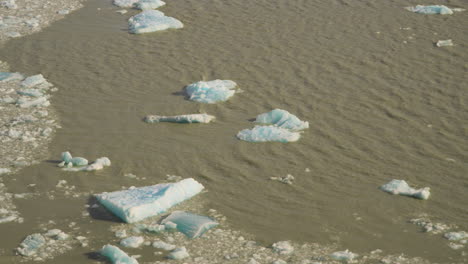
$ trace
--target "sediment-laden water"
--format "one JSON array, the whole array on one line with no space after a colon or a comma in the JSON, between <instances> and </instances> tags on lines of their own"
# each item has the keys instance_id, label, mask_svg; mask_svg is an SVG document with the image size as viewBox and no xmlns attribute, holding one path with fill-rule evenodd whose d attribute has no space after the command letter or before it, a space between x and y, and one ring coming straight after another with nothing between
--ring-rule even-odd
<instances>
[{"instance_id":1,"label":"sediment-laden water","mask_svg":"<svg viewBox=\"0 0 468 264\"><path fill-rule=\"evenodd\" d=\"M468 230L468 135L467 36L468 11L449 15L418 15L405 10L405 6L421 4L415 1L322 1L172 0L159 10L184 22L183 29L143 35L132 35L127 33L127 20L136 10L120 16L109 1L90 0L84 8L37 34L11 41L0 52L0 57L9 63L13 70L30 74L41 73L60 89L51 100L60 115L62 126L52 144L49 160L25 169L4 181L12 193L34 192L34 198L15 200L25 222L21 224L2 224L0 230L9 239L0 241L3 263L20 262L9 249L14 249L26 235L39 231L42 224L53 220L60 229L75 221L90 240L90 247L75 249L49 263L87 263L90 249L98 249L113 237L107 221L83 214L89 194L118 190L123 186L140 186L156 184L164 180L168 174L194 178L203 183L208 191L201 199L207 208L213 208L226 215L232 228L251 234L265 245L281 240L340 245L360 254L381 248L386 254L404 254L410 257L420 257L435 263L462 263L467 260L462 250L452 250L443 236L424 233L407 221L424 214L435 221L458 226L457 230ZM253 127L251 119L275 108L285 109L311 124L297 143L247 143L234 137L241 129ZM233 79L243 91L224 103L205 105L186 100L182 93L183 87L198 80ZM112 160L112 166L100 172L62 172L53 161L65 150L90 159L106 156ZM174 115L200 112L216 115L216 122L209 124L146 124L141 119L148 114ZM432 197L426 201L386 194L377 188L392 179L404 179L414 186L431 188ZM58 191L56 184L61 179L76 187L77 198ZM285 185L268 178L293 174L296 180L293 185ZM435 42L441 39L452 39L456 46L437 48ZM467 8L465 1L450 1L450 6ZM140 180L125 177L124 173L134 173Z\"/></svg>"}]
</instances>

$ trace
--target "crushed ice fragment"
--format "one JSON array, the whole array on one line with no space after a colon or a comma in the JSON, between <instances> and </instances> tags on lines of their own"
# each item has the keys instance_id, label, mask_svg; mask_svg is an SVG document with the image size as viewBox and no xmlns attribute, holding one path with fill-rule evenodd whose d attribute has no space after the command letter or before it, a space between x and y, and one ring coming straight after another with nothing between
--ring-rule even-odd
<instances>
[{"instance_id":1,"label":"crushed ice fragment","mask_svg":"<svg viewBox=\"0 0 468 264\"><path fill-rule=\"evenodd\" d=\"M10 81L23 80L24 78L24 76L19 73L1 72L0 73L0 82L6 82Z\"/></svg>"},{"instance_id":2,"label":"crushed ice fragment","mask_svg":"<svg viewBox=\"0 0 468 264\"><path fill-rule=\"evenodd\" d=\"M40 97L44 95L41 90L37 89L24 89L22 90L18 90L17 93L21 95L33 97Z\"/></svg>"},{"instance_id":3,"label":"crushed ice fragment","mask_svg":"<svg viewBox=\"0 0 468 264\"><path fill-rule=\"evenodd\" d=\"M410 7L406 7L406 9L412 12L422 14L440 14L444 15L449 14L449 15L453 14L453 10L443 5L432 5L428 6L420 5L416 5L418 6Z\"/></svg>"},{"instance_id":4,"label":"crushed ice fragment","mask_svg":"<svg viewBox=\"0 0 468 264\"><path fill-rule=\"evenodd\" d=\"M138 2L134 4L135 8L142 10L145 10L156 9L160 7L165 5L165 2L164 2L160 0L139 0Z\"/></svg>"},{"instance_id":5,"label":"crushed ice fragment","mask_svg":"<svg viewBox=\"0 0 468 264\"><path fill-rule=\"evenodd\" d=\"M330 255L330 257L336 260L343 261L351 261L355 258L359 256L358 255L348 250L344 250L346 251L341 251L335 252Z\"/></svg>"},{"instance_id":6,"label":"crushed ice fragment","mask_svg":"<svg viewBox=\"0 0 468 264\"><path fill-rule=\"evenodd\" d=\"M293 175L289 174L287 176L279 177L270 177L270 180L278 181L282 183L291 185L295 179L295 177Z\"/></svg>"},{"instance_id":7,"label":"crushed ice fragment","mask_svg":"<svg viewBox=\"0 0 468 264\"><path fill-rule=\"evenodd\" d=\"M182 22L172 17L165 16L164 13L156 10L145 10L129 19L129 30L131 33L138 34L154 32L173 28L175 29L182 28L183 26Z\"/></svg>"},{"instance_id":8,"label":"crushed ice fragment","mask_svg":"<svg viewBox=\"0 0 468 264\"><path fill-rule=\"evenodd\" d=\"M255 122L260 123L268 124L272 124L279 127L295 131L301 130L309 128L309 123L305 121L302 121L294 115L285 110L275 109L271 111L257 116Z\"/></svg>"},{"instance_id":9,"label":"crushed ice fragment","mask_svg":"<svg viewBox=\"0 0 468 264\"><path fill-rule=\"evenodd\" d=\"M232 90L238 85L234 81L228 80L218 80L206 81L201 81L188 85L185 90L190 100L202 103L210 103L210 104L218 102L225 101L232 97L236 91Z\"/></svg>"},{"instance_id":10,"label":"crushed ice fragment","mask_svg":"<svg viewBox=\"0 0 468 264\"><path fill-rule=\"evenodd\" d=\"M447 239L451 241L457 241L461 240L468 239L468 232L462 231L458 232L451 232L444 234L444 237Z\"/></svg>"},{"instance_id":11,"label":"crushed ice fragment","mask_svg":"<svg viewBox=\"0 0 468 264\"><path fill-rule=\"evenodd\" d=\"M183 259L189 257L189 253L187 251L185 247L179 247L181 248L177 248L170 252L170 255L169 253L168 258L178 260Z\"/></svg>"},{"instance_id":12,"label":"crushed ice fragment","mask_svg":"<svg viewBox=\"0 0 468 264\"><path fill-rule=\"evenodd\" d=\"M178 231L184 234L188 237L194 239L192 238L197 238L204 234L208 230L220 224L211 218L182 211L174 211L167 217L161 222L162 224L171 223L175 224Z\"/></svg>"},{"instance_id":13,"label":"crushed ice fragment","mask_svg":"<svg viewBox=\"0 0 468 264\"><path fill-rule=\"evenodd\" d=\"M139 236L130 236L132 237L128 237L122 240L121 239L120 245L125 246L123 247L137 248L141 246L144 242L144 238Z\"/></svg>"},{"instance_id":14,"label":"crushed ice fragment","mask_svg":"<svg viewBox=\"0 0 468 264\"><path fill-rule=\"evenodd\" d=\"M110 245L106 245L98 252L102 255L110 259L111 262L115 264L138 264L138 262L135 258L131 257L130 257L123 251L117 247L115 246Z\"/></svg>"},{"instance_id":15,"label":"crushed ice fragment","mask_svg":"<svg viewBox=\"0 0 468 264\"><path fill-rule=\"evenodd\" d=\"M175 183L166 183L120 191L99 194L95 195L99 202L110 211L124 221L128 223L136 222L148 217L154 216L166 211L166 210L179 203L189 199L199 193L205 188L191 177Z\"/></svg>"},{"instance_id":16,"label":"crushed ice fragment","mask_svg":"<svg viewBox=\"0 0 468 264\"><path fill-rule=\"evenodd\" d=\"M174 250L176 247L175 245L169 244L160 240L153 242L152 245L155 249L156 248L168 251Z\"/></svg>"},{"instance_id":17,"label":"crushed ice fragment","mask_svg":"<svg viewBox=\"0 0 468 264\"><path fill-rule=\"evenodd\" d=\"M46 107L50 105L50 103L47 98L47 96L41 96L43 97L39 97L36 99L29 100L25 98L20 98L16 103L19 107L23 108L36 107Z\"/></svg>"},{"instance_id":18,"label":"crushed ice fragment","mask_svg":"<svg viewBox=\"0 0 468 264\"><path fill-rule=\"evenodd\" d=\"M145 122L150 123L166 122L181 123L208 123L215 119L215 117L207 114L188 114L188 115L166 116L150 115L145 117Z\"/></svg>"},{"instance_id":19,"label":"crushed ice fragment","mask_svg":"<svg viewBox=\"0 0 468 264\"><path fill-rule=\"evenodd\" d=\"M31 88L35 86L43 83L46 82L46 81L42 74L38 74L38 75L31 76L26 78L25 80L21 82L21 86L29 88Z\"/></svg>"},{"instance_id":20,"label":"crushed ice fragment","mask_svg":"<svg viewBox=\"0 0 468 264\"><path fill-rule=\"evenodd\" d=\"M290 131L286 129L274 126L256 126L252 129L245 129L241 131L237 134L237 137L242 140L250 142L280 142L284 143L297 141L300 137L300 133Z\"/></svg>"},{"instance_id":21,"label":"crushed ice fragment","mask_svg":"<svg viewBox=\"0 0 468 264\"><path fill-rule=\"evenodd\" d=\"M441 40L437 41L436 46L438 47L449 46L453 46L453 43L451 39L447 39L449 40Z\"/></svg>"},{"instance_id":22,"label":"crushed ice fragment","mask_svg":"<svg viewBox=\"0 0 468 264\"><path fill-rule=\"evenodd\" d=\"M36 234L29 235L26 237L17 249L18 253L19 253L24 256L31 256L35 254L36 254L37 250L42 247L46 244L46 240L45 239L41 234L35 233Z\"/></svg>"},{"instance_id":23,"label":"crushed ice fragment","mask_svg":"<svg viewBox=\"0 0 468 264\"><path fill-rule=\"evenodd\" d=\"M431 188L427 187L420 189L416 189L412 188L403 180L398 180L394 179L388 183L381 186L380 189L386 192L393 194L397 194L401 195L408 196L424 200L428 199L430 195L430 189Z\"/></svg>"},{"instance_id":24,"label":"crushed ice fragment","mask_svg":"<svg viewBox=\"0 0 468 264\"><path fill-rule=\"evenodd\" d=\"M277 242L272 245L273 251L281 255L291 254L294 250L294 248L290 243L289 241L281 241Z\"/></svg>"}]
</instances>

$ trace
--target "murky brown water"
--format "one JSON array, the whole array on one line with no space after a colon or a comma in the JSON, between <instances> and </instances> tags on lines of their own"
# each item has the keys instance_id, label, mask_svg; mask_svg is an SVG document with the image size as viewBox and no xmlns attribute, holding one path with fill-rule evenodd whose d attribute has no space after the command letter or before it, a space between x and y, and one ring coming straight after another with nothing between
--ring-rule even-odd
<instances>
[{"instance_id":1,"label":"murky brown water","mask_svg":"<svg viewBox=\"0 0 468 264\"><path fill-rule=\"evenodd\" d=\"M468 11L449 16L429 16L414 14L403 9L416 1L325 1L172 0L161 11L180 20L186 25L184 29L144 35L129 35L126 30L126 19L137 11L119 16L109 1L91 0L86 7L38 34L9 42L0 52L0 57L9 62L13 70L31 74L40 72L60 89L51 100L61 115L62 126L51 147L50 159L55 160L65 149L91 160L106 155L114 162L111 167L97 173L66 173L56 168L54 163L48 162L26 169L6 182L12 193L37 192L36 199L16 200L25 224L0 224L0 232L10 239L0 241L5 256L0 258L1 263L20 261L8 249L14 249L25 235L37 231L40 223L55 220L59 226L74 221L93 238L91 245L99 249L110 235L107 222L82 216L87 197L69 198L59 195L52 201L45 196L62 178L76 186L78 192L94 193L117 190L123 186L156 184L170 174L192 177L202 182L209 191L203 198L209 207L221 211L235 228L252 234L265 243L288 239L302 242L337 243L353 251L364 252L379 248L388 253L401 253L443 263L466 261L461 252L449 248L442 236L425 234L407 221L422 213L442 222L468 230L468 135L467 36ZM253 126L249 119L274 108L286 109L312 125L297 143L284 144L272 143L256 144L239 141L234 137L239 130ZM243 91L224 103L204 105L186 100L179 93L185 85L202 79L209 80L217 78L235 80ZM432 195L428 202L383 193L377 187L394 178L407 180L413 185L431 187ZM146 124L141 119L148 114L174 115L204 112L217 116L216 122L208 125ZM77 249L49 263L86 263L88 249ZM269 181L269 177L293 174L297 181L291 186ZM454 39L455 47L436 48L433 44L440 39ZM136 181L122 175L130 172L147 179ZM465 1L450 1L452 6L467 8ZM26 185L31 183L38 184L33 191Z\"/></svg>"}]
</instances>

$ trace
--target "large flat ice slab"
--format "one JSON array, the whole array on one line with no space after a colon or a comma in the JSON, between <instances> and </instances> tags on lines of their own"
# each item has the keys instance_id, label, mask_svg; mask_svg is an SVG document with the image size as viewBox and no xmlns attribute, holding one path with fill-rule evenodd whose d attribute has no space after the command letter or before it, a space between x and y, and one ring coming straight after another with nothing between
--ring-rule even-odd
<instances>
[{"instance_id":1,"label":"large flat ice slab","mask_svg":"<svg viewBox=\"0 0 468 264\"><path fill-rule=\"evenodd\" d=\"M408 185L406 181L393 179L393 180L388 183L381 186L380 189L381 189L386 192L393 194L397 194L416 198L426 200L429 198L430 194L430 189L431 188L427 187L420 189L416 189L412 188Z\"/></svg>"},{"instance_id":2,"label":"large flat ice slab","mask_svg":"<svg viewBox=\"0 0 468 264\"><path fill-rule=\"evenodd\" d=\"M191 84L186 87L186 92L188 95L190 100L202 103L210 103L210 104L227 100L234 95L235 91L234 89L237 85L234 81L228 80L221 80L217 80L207 81L201 81Z\"/></svg>"},{"instance_id":3,"label":"large flat ice slab","mask_svg":"<svg viewBox=\"0 0 468 264\"><path fill-rule=\"evenodd\" d=\"M285 143L298 141L300 137L300 133L291 131L286 129L275 126L256 126L252 129L245 129L241 131L237 135L237 137L242 140L250 142L281 142Z\"/></svg>"},{"instance_id":4,"label":"large flat ice slab","mask_svg":"<svg viewBox=\"0 0 468 264\"><path fill-rule=\"evenodd\" d=\"M203 185L191 178L190 178L174 183L167 183L144 187L130 189L128 190L105 193L96 195L99 202L122 220L128 223L133 223L149 217L157 215L164 212L173 206L190 198L201 192L204 188Z\"/></svg>"},{"instance_id":5,"label":"large flat ice slab","mask_svg":"<svg viewBox=\"0 0 468 264\"><path fill-rule=\"evenodd\" d=\"M453 14L453 10L443 5L431 5L427 6L421 5L416 5L418 6L410 7L406 7L406 9L412 12L422 14L440 14L444 15L449 14L449 15Z\"/></svg>"},{"instance_id":6,"label":"large flat ice slab","mask_svg":"<svg viewBox=\"0 0 468 264\"><path fill-rule=\"evenodd\" d=\"M118 247L110 245L106 245L98 252L102 255L108 258L112 263L117 264L138 264L138 261L132 257L128 256L125 252L118 248Z\"/></svg>"},{"instance_id":7,"label":"large flat ice slab","mask_svg":"<svg viewBox=\"0 0 468 264\"><path fill-rule=\"evenodd\" d=\"M183 26L182 22L172 17L165 16L164 13L156 10L146 10L136 15L129 19L129 30L131 33L138 34L154 32L173 28L174 29L182 28Z\"/></svg>"},{"instance_id":8,"label":"large flat ice slab","mask_svg":"<svg viewBox=\"0 0 468 264\"><path fill-rule=\"evenodd\" d=\"M189 114L187 115L167 116L149 115L145 117L145 122L150 123L166 122L179 123L208 123L215 119L215 117L211 115L205 114Z\"/></svg>"},{"instance_id":9,"label":"large flat ice slab","mask_svg":"<svg viewBox=\"0 0 468 264\"><path fill-rule=\"evenodd\" d=\"M257 116L255 122L268 124L272 124L279 127L295 131L301 130L309 128L309 123L305 121L302 121L294 115L285 110L279 109L275 109L271 111Z\"/></svg>"},{"instance_id":10,"label":"large flat ice slab","mask_svg":"<svg viewBox=\"0 0 468 264\"><path fill-rule=\"evenodd\" d=\"M176 224L176 229L190 238L197 238L204 234L208 230L218 225L219 223L209 217L193 214L188 212L180 211L173 212L160 223L165 224L172 223Z\"/></svg>"}]
</instances>

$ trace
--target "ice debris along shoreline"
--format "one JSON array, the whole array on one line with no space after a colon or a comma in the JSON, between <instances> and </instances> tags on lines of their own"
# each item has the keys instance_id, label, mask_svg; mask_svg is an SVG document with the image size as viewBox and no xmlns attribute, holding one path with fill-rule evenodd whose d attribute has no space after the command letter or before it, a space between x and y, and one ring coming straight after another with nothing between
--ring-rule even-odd
<instances>
[{"instance_id":1,"label":"ice debris along shoreline","mask_svg":"<svg viewBox=\"0 0 468 264\"><path fill-rule=\"evenodd\" d=\"M144 219L148 217L155 216L166 211L173 206L193 197L203 190L205 187L192 178L188 178L176 183L166 183L137 188L133 188L126 190L99 194L95 195L99 202L110 211L126 223L133 223Z\"/></svg>"},{"instance_id":2,"label":"ice debris along shoreline","mask_svg":"<svg viewBox=\"0 0 468 264\"><path fill-rule=\"evenodd\" d=\"M187 86L185 90L190 100L202 103L214 104L214 103L226 101L236 93L234 89L237 85L234 81L230 80L218 80L206 81L201 81L193 83Z\"/></svg>"},{"instance_id":3,"label":"ice debris along shoreline","mask_svg":"<svg viewBox=\"0 0 468 264\"><path fill-rule=\"evenodd\" d=\"M74 159L68 150L67 152L63 152L61 155L61 161L58 165L59 168L60 166L63 170L68 171L76 172L79 171L92 171L101 170L105 167L107 167L111 165L111 161L107 157L103 157L99 158L95 161L92 164L88 165L88 160L84 158L80 157L75 157Z\"/></svg>"},{"instance_id":4,"label":"ice debris along shoreline","mask_svg":"<svg viewBox=\"0 0 468 264\"><path fill-rule=\"evenodd\" d=\"M450 8L444 5L431 5L427 6L421 5L415 5L417 6L406 7L405 9L412 12L420 14L433 14L450 15L454 13L455 12L459 12L464 11L464 9L458 8Z\"/></svg>"},{"instance_id":5,"label":"ice debris along shoreline","mask_svg":"<svg viewBox=\"0 0 468 264\"><path fill-rule=\"evenodd\" d=\"M203 113L204 114L193 114L183 115L171 116L167 116L149 115L144 118L144 121L147 123L171 122L174 123L209 123L215 119L215 117L214 116Z\"/></svg>"},{"instance_id":6,"label":"ice debris along shoreline","mask_svg":"<svg viewBox=\"0 0 468 264\"><path fill-rule=\"evenodd\" d=\"M155 10L146 10L130 18L128 22L129 24L129 29L130 33L137 34L149 33L159 31L170 29L176 29L183 28L183 23L180 21L172 17L165 16L163 12Z\"/></svg>"},{"instance_id":7,"label":"ice debris along shoreline","mask_svg":"<svg viewBox=\"0 0 468 264\"><path fill-rule=\"evenodd\" d=\"M427 187L420 189L416 189L412 188L408 185L406 181L393 179L392 181L381 186L380 189L384 191L392 194L396 194L400 195L413 197L419 199L426 200L429 198L430 194L430 189L431 188Z\"/></svg>"}]
</instances>

